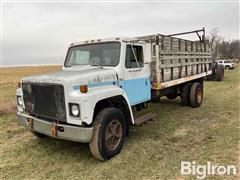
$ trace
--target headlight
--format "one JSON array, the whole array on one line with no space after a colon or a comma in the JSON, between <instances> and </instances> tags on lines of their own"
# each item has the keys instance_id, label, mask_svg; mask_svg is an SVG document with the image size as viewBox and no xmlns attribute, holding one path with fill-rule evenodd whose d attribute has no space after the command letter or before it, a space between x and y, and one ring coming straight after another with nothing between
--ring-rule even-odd
<instances>
[{"instance_id":1,"label":"headlight","mask_svg":"<svg viewBox=\"0 0 240 180\"><path fill-rule=\"evenodd\" d=\"M79 106L78 104L70 104L70 115L75 117L79 116L80 113Z\"/></svg>"},{"instance_id":2,"label":"headlight","mask_svg":"<svg viewBox=\"0 0 240 180\"><path fill-rule=\"evenodd\" d=\"M23 101L21 96L17 96L17 103L20 107L21 106L23 105Z\"/></svg>"}]
</instances>

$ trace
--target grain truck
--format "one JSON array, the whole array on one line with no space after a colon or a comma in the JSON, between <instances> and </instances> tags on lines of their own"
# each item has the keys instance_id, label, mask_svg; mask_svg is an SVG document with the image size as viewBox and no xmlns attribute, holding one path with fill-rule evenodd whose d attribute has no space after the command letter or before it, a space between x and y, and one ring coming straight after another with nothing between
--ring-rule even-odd
<instances>
[{"instance_id":1,"label":"grain truck","mask_svg":"<svg viewBox=\"0 0 240 180\"><path fill-rule=\"evenodd\" d=\"M208 40L205 39L205 30L199 30L168 35L157 34L146 36L128 38L120 37L104 39L97 39L73 43L69 46L66 56L63 68L60 72L50 73L22 78L16 93L17 103L17 117L20 124L29 128L32 133L39 138L50 137L85 143L89 143L90 149L93 155L100 160L107 160L118 154L122 148L127 135L131 126L138 126L150 120L155 116L154 112L148 113L136 118L135 112L147 108L150 101L158 101L160 97L165 96L170 100L180 96L182 105L196 108L201 105L203 97L203 79L207 76L212 74L212 67L211 53ZM200 39L196 41L192 41L178 38L176 36L190 33L196 33Z\"/></svg>"}]
</instances>

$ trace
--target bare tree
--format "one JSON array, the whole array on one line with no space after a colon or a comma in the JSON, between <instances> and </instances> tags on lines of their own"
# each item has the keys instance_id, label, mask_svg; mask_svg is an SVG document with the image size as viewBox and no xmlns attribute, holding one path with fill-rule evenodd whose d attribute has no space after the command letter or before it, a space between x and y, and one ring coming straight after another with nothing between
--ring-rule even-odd
<instances>
[{"instance_id":1,"label":"bare tree","mask_svg":"<svg viewBox=\"0 0 240 180\"><path fill-rule=\"evenodd\" d=\"M212 52L212 57L214 61L217 59L230 59L234 58L236 59L240 59L240 40L225 41L223 37L219 35L219 32L217 28L215 28L211 30L208 36Z\"/></svg>"},{"instance_id":2,"label":"bare tree","mask_svg":"<svg viewBox=\"0 0 240 180\"><path fill-rule=\"evenodd\" d=\"M230 50L231 58L236 59L240 59L240 40L233 40L230 44Z\"/></svg>"},{"instance_id":3,"label":"bare tree","mask_svg":"<svg viewBox=\"0 0 240 180\"><path fill-rule=\"evenodd\" d=\"M228 41L224 41L223 39L223 41L219 43L217 48L218 54L218 58L225 59L230 59L231 55L230 50L230 42Z\"/></svg>"},{"instance_id":4,"label":"bare tree","mask_svg":"<svg viewBox=\"0 0 240 180\"><path fill-rule=\"evenodd\" d=\"M222 39L217 28L215 28L211 30L208 36L209 42L210 40L210 45L211 47L213 60L216 60L218 57L218 46L220 42Z\"/></svg>"},{"instance_id":5,"label":"bare tree","mask_svg":"<svg viewBox=\"0 0 240 180\"><path fill-rule=\"evenodd\" d=\"M239 40L225 41L224 40L219 43L217 51L219 52L218 55L219 58L224 59L240 59L240 42Z\"/></svg>"}]
</instances>

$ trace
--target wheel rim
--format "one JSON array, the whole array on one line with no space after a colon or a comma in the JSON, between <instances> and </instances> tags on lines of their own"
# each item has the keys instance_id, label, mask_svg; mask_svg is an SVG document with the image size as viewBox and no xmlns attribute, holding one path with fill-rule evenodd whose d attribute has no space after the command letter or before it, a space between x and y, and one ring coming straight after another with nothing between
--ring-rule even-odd
<instances>
[{"instance_id":1,"label":"wheel rim","mask_svg":"<svg viewBox=\"0 0 240 180\"><path fill-rule=\"evenodd\" d=\"M107 148L112 151L113 150L117 148L120 143L122 136L122 124L116 119L115 119L111 121L108 125L106 129L105 138L105 143Z\"/></svg>"},{"instance_id":2,"label":"wheel rim","mask_svg":"<svg viewBox=\"0 0 240 180\"><path fill-rule=\"evenodd\" d=\"M201 103L202 99L202 92L201 88L197 88L197 102L200 103Z\"/></svg>"}]
</instances>

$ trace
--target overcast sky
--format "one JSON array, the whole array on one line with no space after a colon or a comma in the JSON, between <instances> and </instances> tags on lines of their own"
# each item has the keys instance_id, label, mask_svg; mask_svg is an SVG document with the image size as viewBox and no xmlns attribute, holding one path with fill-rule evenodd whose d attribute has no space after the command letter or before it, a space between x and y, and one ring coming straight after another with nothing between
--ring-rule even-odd
<instances>
[{"instance_id":1,"label":"overcast sky","mask_svg":"<svg viewBox=\"0 0 240 180\"><path fill-rule=\"evenodd\" d=\"M217 27L219 31L227 40L232 39L239 39L239 2L204 2L186 2L142 3L69 3L3 3L3 14L2 18L3 34L3 66L7 66L37 64L62 64L64 60L67 48L70 43L82 40L106 37L123 36L136 36L154 33L168 34L178 32L198 29L205 27L207 32Z\"/></svg>"}]
</instances>

